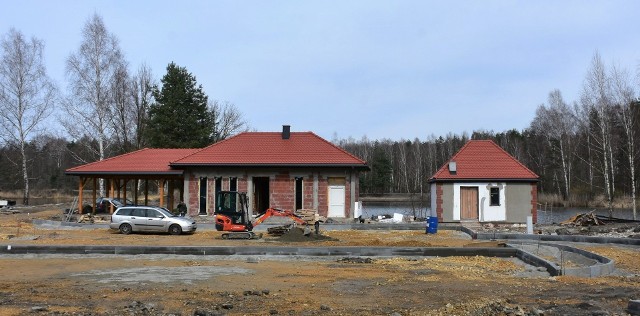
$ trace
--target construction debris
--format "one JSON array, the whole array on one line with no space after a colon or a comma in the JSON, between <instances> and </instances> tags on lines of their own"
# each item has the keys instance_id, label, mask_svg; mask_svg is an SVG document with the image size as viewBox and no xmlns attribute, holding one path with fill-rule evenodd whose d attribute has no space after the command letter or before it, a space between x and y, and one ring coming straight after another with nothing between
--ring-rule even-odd
<instances>
[{"instance_id":1,"label":"construction debris","mask_svg":"<svg viewBox=\"0 0 640 316\"><path fill-rule=\"evenodd\" d=\"M79 223L87 223L94 224L106 223L110 222L101 216L98 216L90 214L82 214L77 221Z\"/></svg>"},{"instance_id":2,"label":"construction debris","mask_svg":"<svg viewBox=\"0 0 640 316\"><path fill-rule=\"evenodd\" d=\"M6 215L10 215L15 214L22 213L21 211L12 209L13 208L6 208L2 207L4 208L0 208L0 214Z\"/></svg>"},{"instance_id":3,"label":"construction debris","mask_svg":"<svg viewBox=\"0 0 640 316\"><path fill-rule=\"evenodd\" d=\"M281 236L290 231L293 226L293 224L289 224L287 225L271 227L267 229L268 234L274 236Z\"/></svg>"},{"instance_id":4,"label":"construction debris","mask_svg":"<svg viewBox=\"0 0 640 316\"><path fill-rule=\"evenodd\" d=\"M605 223L601 220L600 220L598 216L593 212L578 214L565 221L561 223L561 225L576 226L591 226L604 225Z\"/></svg>"}]
</instances>

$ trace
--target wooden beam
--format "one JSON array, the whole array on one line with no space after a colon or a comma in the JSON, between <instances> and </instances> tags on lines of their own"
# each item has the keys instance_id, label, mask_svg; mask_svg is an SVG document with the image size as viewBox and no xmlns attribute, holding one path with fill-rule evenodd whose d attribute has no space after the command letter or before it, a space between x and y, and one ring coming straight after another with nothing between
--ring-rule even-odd
<instances>
[{"instance_id":1,"label":"wooden beam","mask_svg":"<svg viewBox=\"0 0 640 316\"><path fill-rule=\"evenodd\" d=\"M168 185L168 190L169 192L167 204L167 209L172 210L173 210L174 200L174 182L173 180L169 180Z\"/></svg>"},{"instance_id":2,"label":"wooden beam","mask_svg":"<svg viewBox=\"0 0 640 316\"><path fill-rule=\"evenodd\" d=\"M160 199L159 204L160 206L164 205L164 190L165 180L163 179L161 180L160 181L159 191Z\"/></svg>"},{"instance_id":3,"label":"wooden beam","mask_svg":"<svg viewBox=\"0 0 640 316\"><path fill-rule=\"evenodd\" d=\"M110 187L109 190L109 197L113 197L114 194L115 184L113 179L110 179L109 182ZM110 214L113 214L113 205L114 204L110 203Z\"/></svg>"},{"instance_id":4,"label":"wooden beam","mask_svg":"<svg viewBox=\"0 0 640 316\"><path fill-rule=\"evenodd\" d=\"M148 191L149 187L148 189L149 181L149 179L145 179L145 193L144 191L145 196L144 201L144 205L148 205L148 197L149 189Z\"/></svg>"},{"instance_id":5,"label":"wooden beam","mask_svg":"<svg viewBox=\"0 0 640 316\"><path fill-rule=\"evenodd\" d=\"M133 201L134 205L137 205L138 203L138 194L139 194L138 190L139 180L136 178L134 181L134 192Z\"/></svg>"},{"instance_id":6,"label":"wooden beam","mask_svg":"<svg viewBox=\"0 0 640 316\"><path fill-rule=\"evenodd\" d=\"M125 178L123 181L123 202L124 200L126 204L127 196L127 186L128 180Z\"/></svg>"},{"instance_id":7,"label":"wooden beam","mask_svg":"<svg viewBox=\"0 0 640 316\"><path fill-rule=\"evenodd\" d=\"M95 177L93 177L93 197L91 202L92 210L92 214L95 214L96 210L96 205L95 203L97 199L97 178Z\"/></svg>"},{"instance_id":8,"label":"wooden beam","mask_svg":"<svg viewBox=\"0 0 640 316\"><path fill-rule=\"evenodd\" d=\"M79 186L78 208L78 213L81 214L82 214L83 208L83 188L85 183L85 179L84 177L80 177Z\"/></svg>"}]
</instances>

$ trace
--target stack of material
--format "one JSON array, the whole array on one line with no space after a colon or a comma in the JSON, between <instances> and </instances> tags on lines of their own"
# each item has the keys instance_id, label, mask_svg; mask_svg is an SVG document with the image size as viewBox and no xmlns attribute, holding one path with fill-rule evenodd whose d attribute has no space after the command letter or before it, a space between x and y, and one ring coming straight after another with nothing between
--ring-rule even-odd
<instances>
[{"instance_id":1,"label":"stack of material","mask_svg":"<svg viewBox=\"0 0 640 316\"><path fill-rule=\"evenodd\" d=\"M294 212L295 216L296 215L309 224L315 224L315 222L325 222L327 217L321 216L318 214L317 210L313 209L299 209Z\"/></svg>"},{"instance_id":2,"label":"stack of material","mask_svg":"<svg viewBox=\"0 0 640 316\"><path fill-rule=\"evenodd\" d=\"M77 222L80 223L88 223L93 224L97 223L102 224L110 222L104 218L100 216L96 216L91 214L83 214L78 218Z\"/></svg>"},{"instance_id":3,"label":"stack of material","mask_svg":"<svg viewBox=\"0 0 640 316\"><path fill-rule=\"evenodd\" d=\"M596 216L592 210L592 212L586 213L578 214L565 221L561 223L562 225L581 226L587 226L604 225L605 223Z\"/></svg>"},{"instance_id":4,"label":"stack of material","mask_svg":"<svg viewBox=\"0 0 640 316\"><path fill-rule=\"evenodd\" d=\"M290 224L288 225L272 227L271 227L267 229L268 234L274 236L281 236L290 231L293 226L294 225Z\"/></svg>"}]
</instances>

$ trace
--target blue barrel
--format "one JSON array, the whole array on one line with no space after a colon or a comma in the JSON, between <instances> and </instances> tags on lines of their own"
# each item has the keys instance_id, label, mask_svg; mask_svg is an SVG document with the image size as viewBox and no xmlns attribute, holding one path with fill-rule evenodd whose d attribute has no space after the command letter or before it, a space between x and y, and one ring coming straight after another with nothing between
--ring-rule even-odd
<instances>
[{"instance_id":1,"label":"blue barrel","mask_svg":"<svg viewBox=\"0 0 640 316\"><path fill-rule=\"evenodd\" d=\"M438 217L436 216L429 216L431 217L427 217L427 233L433 234L437 233L438 219Z\"/></svg>"}]
</instances>

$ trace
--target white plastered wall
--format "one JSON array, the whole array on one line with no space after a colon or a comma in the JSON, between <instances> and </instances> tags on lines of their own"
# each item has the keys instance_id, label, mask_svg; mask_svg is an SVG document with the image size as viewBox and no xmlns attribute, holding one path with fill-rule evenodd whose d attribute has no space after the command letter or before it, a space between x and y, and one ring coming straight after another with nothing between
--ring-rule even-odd
<instances>
[{"instance_id":1,"label":"white plastered wall","mask_svg":"<svg viewBox=\"0 0 640 316\"><path fill-rule=\"evenodd\" d=\"M460 213L460 187L478 187L478 219L480 222L499 221L506 221L506 201L505 197L506 183L502 182L498 183L494 182L479 182L477 183L455 183L453 193L453 220L460 220L461 216ZM490 206L490 187L496 187L500 188L500 202L498 206Z\"/></svg>"}]
</instances>

